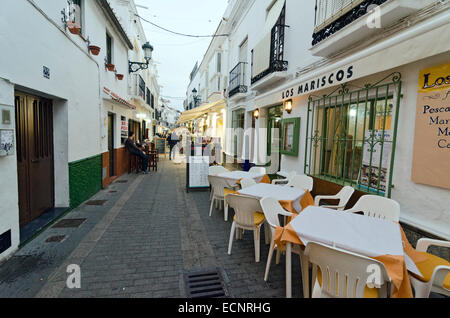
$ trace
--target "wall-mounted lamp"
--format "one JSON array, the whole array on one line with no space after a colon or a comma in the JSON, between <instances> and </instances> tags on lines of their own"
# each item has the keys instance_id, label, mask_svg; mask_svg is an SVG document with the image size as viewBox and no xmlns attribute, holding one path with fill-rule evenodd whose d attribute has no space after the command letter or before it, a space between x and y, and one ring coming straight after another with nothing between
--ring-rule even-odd
<instances>
[{"instance_id":1,"label":"wall-mounted lamp","mask_svg":"<svg viewBox=\"0 0 450 318\"><path fill-rule=\"evenodd\" d=\"M136 71L148 69L148 67L149 63L152 58L153 46L148 42L146 42L142 47L142 48L144 52L144 57L146 61L146 63L137 62L133 62L129 61L129 73L138 72Z\"/></svg>"},{"instance_id":2,"label":"wall-mounted lamp","mask_svg":"<svg viewBox=\"0 0 450 318\"><path fill-rule=\"evenodd\" d=\"M253 114L254 118L257 119L259 118L260 114L260 113L259 109L256 109Z\"/></svg>"},{"instance_id":3,"label":"wall-mounted lamp","mask_svg":"<svg viewBox=\"0 0 450 318\"><path fill-rule=\"evenodd\" d=\"M293 102L291 98L290 100L286 100L284 103L284 109L289 115L292 112L293 108Z\"/></svg>"}]
</instances>

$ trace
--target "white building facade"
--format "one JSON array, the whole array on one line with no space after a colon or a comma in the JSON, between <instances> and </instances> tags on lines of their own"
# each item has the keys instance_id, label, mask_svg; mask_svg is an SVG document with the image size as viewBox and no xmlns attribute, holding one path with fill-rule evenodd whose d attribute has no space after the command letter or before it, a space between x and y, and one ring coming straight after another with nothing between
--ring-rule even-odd
<instances>
[{"instance_id":1,"label":"white building facade","mask_svg":"<svg viewBox=\"0 0 450 318\"><path fill-rule=\"evenodd\" d=\"M132 1L74 0L69 8L66 0L29 0L7 1L3 6L0 14L2 59L0 61L0 132L4 149L0 153L0 261L11 255L28 238L23 235L37 229L34 222L45 213L61 214L69 208L74 208L111 182L112 178L128 171L128 161L125 154L121 155L123 138L128 137L128 119L136 119L142 126L144 117L138 114L147 113L147 118L151 120L153 113L147 102L139 108L129 94L129 60L136 58L131 52L138 51L146 39L139 27L132 28L131 14L135 9ZM109 153L115 154L115 161L110 161ZM26 23L14 17L26 17ZM70 21L66 20L61 12L65 12ZM115 65L108 69L106 63Z\"/></svg>"},{"instance_id":2,"label":"white building facade","mask_svg":"<svg viewBox=\"0 0 450 318\"><path fill-rule=\"evenodd\" d=\"M448 124L446 106L439 104L421 105L424 101L419 98L443 99L450 84L447 76L450 59L449 28L450 14L448 1L408 1L396 0L374 1L316 1L307 1L285 0L260 0L256 1L230 1L225 31L228 35L229 86L228 90L227 127L233 128L226 138L226 154L241 163L248 159L253 164L267 167L268 173L297 171L312 176L315 182L314 195L337 193L344 185L352 185L357 191L348 205L353 205L362 194L373 194L392 198L401 204L401 222L441 238L450 239L450 212L449 208L450 186L445 180L450 168L443 158L448 158ZM418 149L431 144L429 157L424 158ZM427 160L442 170L441 176L426 164ZM435 178L427 178L427 172L432 172ZM423 133L430 138L423 140Z\"/></svg>"}]
</instances>

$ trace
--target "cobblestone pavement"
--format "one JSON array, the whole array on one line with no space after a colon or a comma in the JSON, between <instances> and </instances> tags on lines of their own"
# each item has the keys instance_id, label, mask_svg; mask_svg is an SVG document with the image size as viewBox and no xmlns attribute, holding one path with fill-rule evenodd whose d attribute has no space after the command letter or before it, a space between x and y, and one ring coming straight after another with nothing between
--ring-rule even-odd
<instances>
[{"instance_id":1,"label":"cobblestone pavement","mask_svg":"<svg viewBox=\"0 0 450 318\"><path fill-rule=\"evenodd\" d=\"M163 159L159 165L158 172L152 172L148 175L127 175L119 178L126 183L116 182L94 196L91 200L107 200L103 206L89 206L85 204L67 214L64 219L85 218L85 222L78 228L49 228L21 249L10 259L0 266L0 297L185 297L183 274L188 271L218 267L222 269L232 297L285 297L284 257L278 266L273 259L270 277L267 283L263 280L268 248L264 243L264 233L261 238L261 263L254 263L253 234L246 230L243 240L234 242L231 256L227 254L228 240L231 227L232 212L227 223L223 218L223 211L217 210L209 217L209 192L186 192L185 167ZM66 287L67 274L66 269L69 264L79 264L81 269L81 289L70 289ZM293 297L301 297L300 262L293 254ZM67 235L66 239L59 243L46 243L47 238L55 235Z\"/></svg>"}]
</instances>

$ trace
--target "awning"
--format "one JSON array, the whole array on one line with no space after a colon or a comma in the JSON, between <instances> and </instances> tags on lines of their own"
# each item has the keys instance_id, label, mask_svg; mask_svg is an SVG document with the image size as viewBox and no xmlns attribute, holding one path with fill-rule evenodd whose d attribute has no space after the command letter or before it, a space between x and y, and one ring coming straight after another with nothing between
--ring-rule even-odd
<instances>
[{"instance_id":1,"label":"awning","mask_svg":"<svg viewBox=\"0 0 450 318\"><path fill-rule=\"evenodd\" d=\"M117 102L130 108L131 109L136 109L136 106L133 105L128 102L124 99L119 96L106 87L104 87L104 92L107 96L111 97L111 99Z\"/></svg>"},{"instance_id":2,"label":"awning","mask_svg":"<svg viewBox=\"0 0 450 318\"><path fill-rule=\"evenodd\" d=\"M225 101L226 100L222 99L221 100L201 106L191 110L183 112L177 122L177 124L181 124L195 119L198 118L207 113L219 110L225 107Z\"/></svg>"},{"instance_id":3,"label":"awning","mask_svg":"<svg viewBox=\"0 0 450 318\"><path fill-rule=\"evenodd\" d=\"M263 32L263 37L253 49L253 76L258 75L270 68L270 59L271 37L271 32L278 20L285 4L285 0L277 0L272 7L268 13L266 21Z\"/></svg>"}]
</instances>

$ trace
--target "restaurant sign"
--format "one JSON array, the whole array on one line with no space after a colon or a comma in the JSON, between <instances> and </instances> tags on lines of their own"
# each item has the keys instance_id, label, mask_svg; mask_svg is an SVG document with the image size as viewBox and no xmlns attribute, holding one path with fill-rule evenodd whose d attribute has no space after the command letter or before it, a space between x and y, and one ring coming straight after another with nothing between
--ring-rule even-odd
<instances>
[{"instance_id":1,"label":"restaurant sign","mask_svg":"<svg viewBox=\"0 0 450 318\"><path fill-rule=\"evenodd\" d=\"M282 100L295 97L299 96L323 89L329 87L344 83L350 80L354 77L354 66L350 64L350 66L331 72L305 82L300 83L298 86L282 91Z\"/></svg>"},{"instance_id":2,"label":"restaurant sign","mask_svg":"<svg viewBox=\"0 0 450 318\"><path fill-rule=\"evenodd\" d=\"M450 159L450 117L450 63L426 69L420 72L416 115L415 138L412 171L412 182L450 189Z\"/></svg>"}]
</instances>

